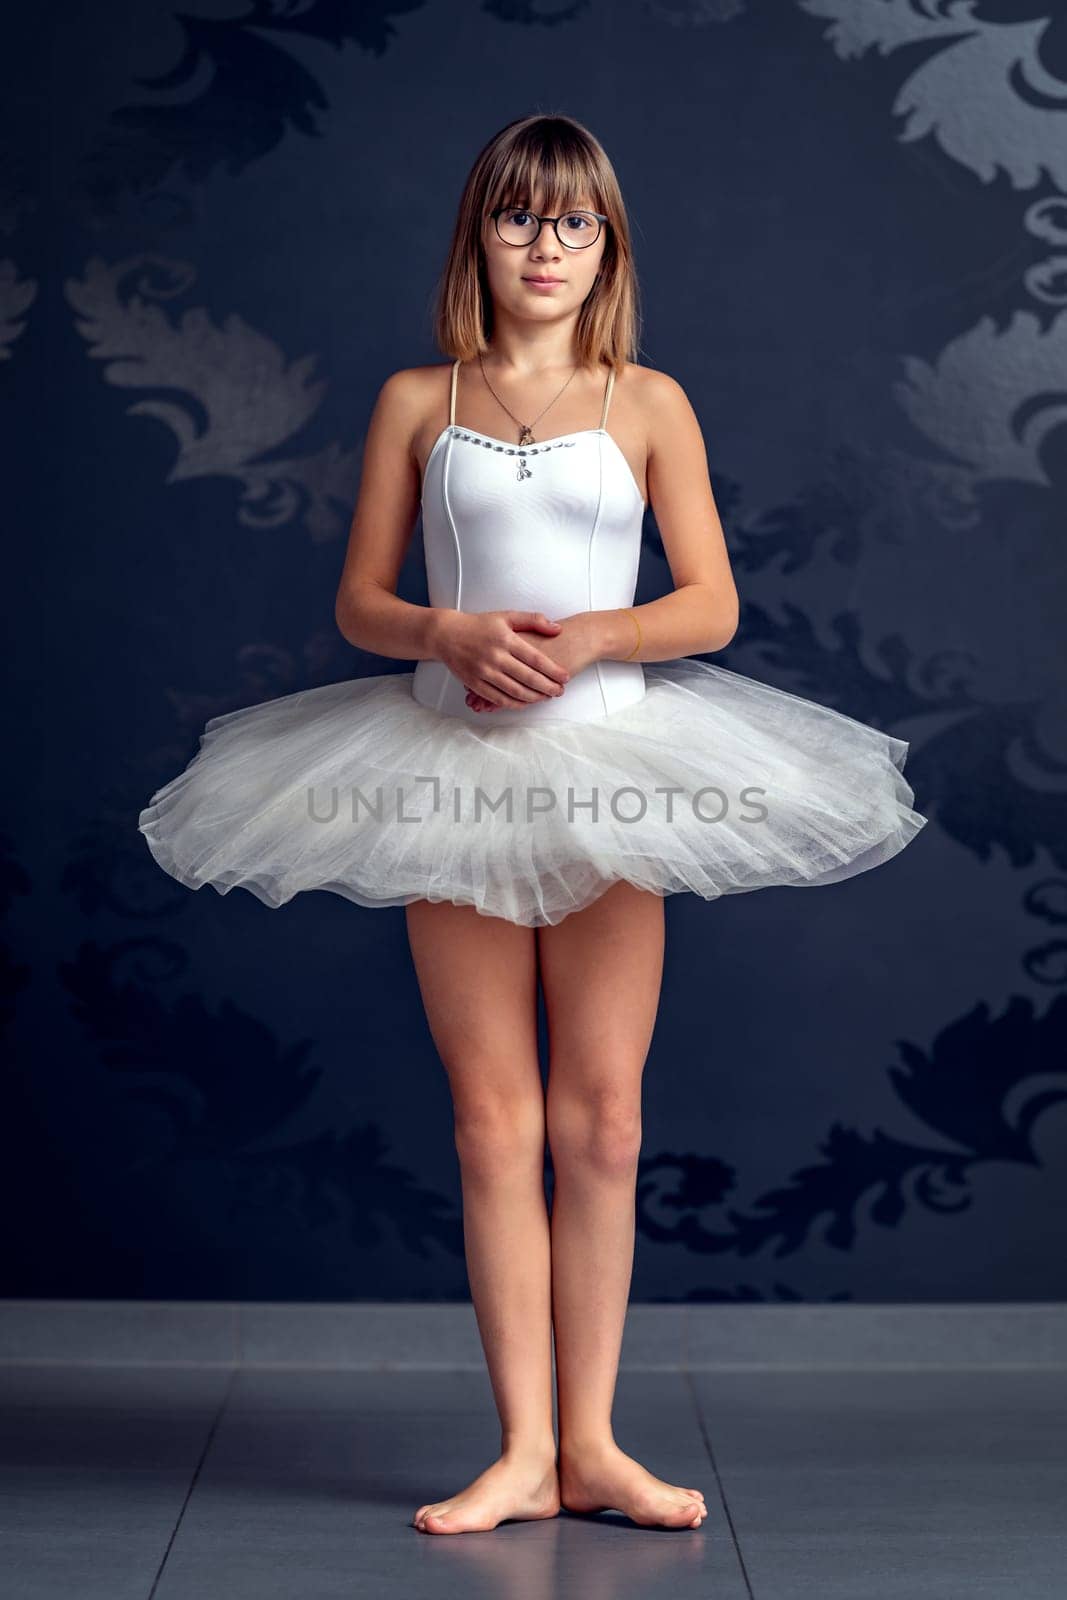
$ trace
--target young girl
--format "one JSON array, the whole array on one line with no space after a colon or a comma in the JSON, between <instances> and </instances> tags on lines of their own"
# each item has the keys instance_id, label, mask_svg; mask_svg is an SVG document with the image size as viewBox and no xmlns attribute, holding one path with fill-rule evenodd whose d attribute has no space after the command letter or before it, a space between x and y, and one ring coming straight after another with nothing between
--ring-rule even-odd
<instances>
[{"instance_id":1,"label":"young girl","mask_svg":"<svg viewBox=\"0 0 1067 1600\"><path fill-rule=\"evenodd\" d=\"M855 875L895 856L925 824L902 773L907 743L834 711L695 657L724 649L738 628L738 602L697 420L682 388L666 374L636 365L636 286L626 215L613 168L593 135L567 116L531 116L508 125L481 151L467 179L441 288L436 334L451 363L396 372L381 388L366 437L361 484L335 610L341 633L362 649L415 662L414 671L344 680L211 719L191 766L155 794L138 823L157 862L189 887L245 888L273 907L308 889L329 889L363 906L404 906L416 977L452 1093L469 1283L501 1425L501 1454L469 1486L415 1511L415 1527L450 1534L570 1510L620 1509L640 1524L695 1529L707 1514L701 1489L662 1481L616 1444L611 1417L633 1256L642 1077L660 995L666 895L688 890L706 898L773 885L812 886ZM634 607L645 502L653 508L675 588ZM394 591L420 506L430 605L405 602ZM541 981L551 1042L545 1093L537 1048L537 981ZM542 1181L546 1138L555 1174L551 1216ZM553 1352L559 1439L553 1430Z\"/></svg>"}]
</instances>

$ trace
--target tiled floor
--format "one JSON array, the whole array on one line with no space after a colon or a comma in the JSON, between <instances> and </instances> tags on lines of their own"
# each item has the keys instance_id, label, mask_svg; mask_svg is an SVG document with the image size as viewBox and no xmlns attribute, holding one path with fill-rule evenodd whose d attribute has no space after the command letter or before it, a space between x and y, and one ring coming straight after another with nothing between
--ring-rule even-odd
<instances>
[{"instance_id":1,"label":"tiled floor","mask_svg":"<svg viewBox=\"0 0 1067 1600\"><path fill-rule=\"evenodd\" d=\"M621 1372L614 1416L617 1441L661 1475L702 1489L711 1513L700 1530L642 1530L617 1513L502 1525L491 1533L431 1537L410 1526L415 1507L460 1488L494 1456L499 1436L486 1378L477 1373L33 1365L0 1366L0 1593L9 1600L330 1600L334 1597L520 1597L524 1600L687 1600L690 1595L728 1600L897 1600L1061 1600L1067 1591L1067 1370Z\"/></svg>"}]
</instances>

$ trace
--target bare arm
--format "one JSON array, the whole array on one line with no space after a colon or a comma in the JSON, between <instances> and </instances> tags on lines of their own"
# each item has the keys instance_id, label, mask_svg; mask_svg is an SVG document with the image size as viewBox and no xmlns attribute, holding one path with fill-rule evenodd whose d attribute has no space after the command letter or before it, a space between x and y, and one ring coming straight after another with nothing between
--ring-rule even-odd
<instances>
[{"instance_id":1,"label":"bare arm","mask_svg":"<svg viewBox=\"0 0 1067 1600\"><path fill-rule=\"evenodd\" d=\"M649 423L648 490L675 586L672 593L633 608L640 623L642 643L631 659L650 662L723 649L735 635L739 618L739 602L719 515L714 501L702 431L684 389L665 373L650 371L645 381ZM591 636L590 646L596 659L623 659L633 650L637 635L632 616L624 609L585 612Z\"/></svg>"},{"instance_id":2,"label":"bare arm","mask_svg":"<svg viewBox=\"0 0 1067 1600\"><path fill-rule=\"evenodd\" d=\"M404 601L394 592L419 512L419 468L411 446L419 418L420 398L416 372L405 370L392 374L381 388L370 419L364 447L360 485L335 605L335 620L347 642L382 656L414 660L437 659L437 633L443 609Z\"/></svg>"},{"instance_id":3,"label":"bare arm","mask_svg":"<svg viewBox=\"0 0 1067 1600\"><path fill-rule=\"evenodd\" d=\"M376 655L412 660L439 660L470 690L506 697L512 705L560 694L570 675L567 668L533 644L526 631L556 638L561 624L538 611L502 610L476 613L403 601L395 591L419 510L419 468L413 446L425 400L418 371L411 368L394 374L382 385L371 417L364 448L360 487L335 604L335 621L346 641Z\"/></svg>"}]
</instances>

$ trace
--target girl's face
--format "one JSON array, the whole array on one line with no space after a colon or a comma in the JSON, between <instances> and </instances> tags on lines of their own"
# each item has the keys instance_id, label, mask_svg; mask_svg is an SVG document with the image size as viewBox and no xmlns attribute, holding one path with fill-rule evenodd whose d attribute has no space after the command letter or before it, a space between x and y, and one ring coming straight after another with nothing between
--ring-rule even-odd
<instances>
[{"instance_id":1,"label":"girl's face","mask_svg":"<svg viewBox=\"0 0 1067 1600\"><path fill-rule=\"evenodd\" d=\"M553 321L562 313L575 314L592 289L606 246L606 224L601 224L599 236L592 245L585 241L591 234L590 225L576 213L596 210L587 196L560 217L559 229L567 243L562 243L551 221L545 221L536 233L535 215L544 214L543 197L537 196L526 210L515 206L499 217L501 227L517 243L502 239L492 216L484 218L483 241L490 289L496 306L517 317ZM534 281L539 278L555 281L540 285Z\"/></svg>"}]
</instances>

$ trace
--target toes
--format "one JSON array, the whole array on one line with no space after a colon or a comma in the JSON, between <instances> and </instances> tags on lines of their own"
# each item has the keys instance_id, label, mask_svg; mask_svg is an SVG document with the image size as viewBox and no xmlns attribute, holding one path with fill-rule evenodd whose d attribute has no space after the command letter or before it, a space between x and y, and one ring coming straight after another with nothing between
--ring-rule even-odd
<instances>
[{"instance_id":1,"label":"toes","mask_svg":"<svg viewBox=\"0 0 1067 1600\"><path fill-rule=\"evenodd\" d=\"M429 1511L423 1521L423 1527L432 1524L430 1531L448 1531L444 1526L447 1522L448 1512Z\"/></svg>"}]
</instances>

